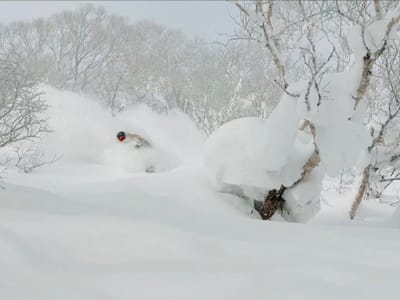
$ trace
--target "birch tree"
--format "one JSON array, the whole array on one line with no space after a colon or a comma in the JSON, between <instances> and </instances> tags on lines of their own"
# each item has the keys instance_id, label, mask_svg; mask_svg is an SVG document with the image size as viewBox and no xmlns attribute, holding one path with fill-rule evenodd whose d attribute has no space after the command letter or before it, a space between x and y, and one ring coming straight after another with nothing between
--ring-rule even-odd
<instances>
[{"instance_id":1,"label":"birch tree","mask_svg":"<svg viewBox=\"0 0 400 300\"><path fill-rule=\"evenodd\" d=\"M338 2L331 2L329 8L325 11L320 10L325 6L317 5L318 12L301 18L293 24L303 23L303 30L297 37L298 41L304 40L306 47L300 46L300 52L309 75L303 83L297 83L295 89L290 82L279 42L280 29L274 22L274 1L258 1L254 3L236 3L241 12L242 23L245 31L258 40L262 37L266 48L273 59L276 69L276 77L275 81L282 89L285 95L281 102L289 97L299 103L298 111L303 120L298 130L307 130L314 140L314 151L303 166L303 170L299 178L290 185L282 185L278 191L274 189L268 192L260 211L262 218L269 218L277 208L275 202L280 200L285 189L294 188L308 178L315 168L321 164L327 173L331 175L340 171L340 165L350 165L355 163L358 158L363 146L367 152L368 135L362 125L363 117L361 113L360 105L371 81L372 69L375 63L386 49L391 35L400 19L400 5L394 7L390 4L386 7L379 1L375 1L373 6L366 2L357 8L359 14L350 14L352 7L347 6L345 11ZM324 19L330 20L333 5L336 5L337 18L345 18L356 24L350 31L348 38L353 55L353 61L346 71L337 74L328 72L328 64L335 53L334 44L327 58L323 59L317 55L317 46L315 42L315 30ZM355 212L366 187L365 177L369 177L371 164L367 164L364 170L362 182L357 196L349 216L354 219ZM299 1L301 11L307 2ZM343 159L337 160L337 155L341 155ZM315 16L320 16L320 20L316 21ZM280 140L284 137L274 137Z\"/></svg>"}]
</instances>

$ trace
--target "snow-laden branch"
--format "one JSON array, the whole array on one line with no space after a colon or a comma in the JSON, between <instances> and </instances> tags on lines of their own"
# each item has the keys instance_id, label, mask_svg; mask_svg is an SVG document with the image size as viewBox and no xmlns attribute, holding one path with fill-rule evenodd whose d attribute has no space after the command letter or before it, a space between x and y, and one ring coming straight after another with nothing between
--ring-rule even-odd
<instances>
[{"instance_id":1,"label":"snow-laden branch","mask_svg":"<svg viewBox=\"0 0 400 300\"><path fill-rule=\"evenodd\" d=\"M354 96L353 97L355 101L354 105L354 109L356 109L366 92L370 82L372 74L372 68L376 60L380 57L387 47L388 41L393 30L400 20L400 2L393 11L389 12L383 17L380 15L382 14L379 0L374 0L377 16L378 17L369 24L361 25L361 32L363 44L365 49L365 53L362 58L362 73L360 82ZM376 41L378 41L379 45L376 45ZM369 37L369 41L367 41L367 37Z\"/></svg>"},{"instance_id":2,"label":"snow-laden branch","mask_svg":"<svg viewBox=\"0 0 400 300\"><path fill-rule=\"evenodd\" d=\"M370 24L362 25L361 29L362 41L366 52L362 58L362 72L360 81L354 96L353 97L355 101L354 106L354 110L356 110L361 100L365 94L370 83L372 73L372 69L376 61L382 54L386 50L391 33L399 22L400 18L400 2L393 11L389 11L386 15L382 17L380 2L380 0L374 1L376 17ZM361 183L350 211L350 218L354 219L357 210L366 192L369 183L371 168L371 162L364 169L362 176ZM385 123L381 127L379 134L373 140L371 144L368 148L368 152L371 152L372 148L380 141L387 126L394 117L389 116ZM399 109L395 113L397 116ZM367 36L369 39L367 42ZM377 46L377 41L379 42Z\"/></svg>"}]
</instances>

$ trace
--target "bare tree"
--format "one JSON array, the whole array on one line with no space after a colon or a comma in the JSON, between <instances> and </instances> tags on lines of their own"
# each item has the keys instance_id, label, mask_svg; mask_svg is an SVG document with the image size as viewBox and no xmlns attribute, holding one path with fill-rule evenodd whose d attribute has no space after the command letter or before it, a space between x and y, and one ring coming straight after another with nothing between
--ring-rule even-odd
<instances>
[{"instance_id":1,"label":"bare tree","mask_svg":"<svg viewBox=\"0 0 400 300\"><path fill-rule=\"evenodd\" d=\"M10 144L16 143L25 140L38 139L40 134L47 131L47 126L45 112L47 106L41 97L42 93L38 89L35 79L35 75L21 67L18 62L14 62L2 57L0 65L0 148Z\"/></svg>"},{"instance_id":2,"label":"bare tree","mask_svg":"<svg viewBox=\"0 0 400 300\"><path fill-rule=\"evenodd\" d=\"M400 140L399 127L400 116L399 79L399 72L400 48L397 39L393 39L390 43L387 50L380 58L377 62L374 69L374 81L373 88L370 89L368 97L370 114L369 119L369 124L371 128L372 142L370 146L371 160L371 165L368 186L369 188L368 195L379 198L381 197L383 192L394 182L399 180L400 171L399 160L399 144Z\"/></svg>"}]
</instances>

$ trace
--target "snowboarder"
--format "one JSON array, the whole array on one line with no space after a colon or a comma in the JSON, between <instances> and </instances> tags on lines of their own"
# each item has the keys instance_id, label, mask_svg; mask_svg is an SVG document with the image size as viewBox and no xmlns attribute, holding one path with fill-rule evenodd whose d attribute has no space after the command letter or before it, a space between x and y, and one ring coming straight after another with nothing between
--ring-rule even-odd
<instances>
[{"instance_id":1,"label":"snowboarder","mask_svg":"<svg viewBox=\"0 0 400 300\"><path fill-rule=\"evenodd\" d=\"M145 139L139 135L134 133L126 133L123 131L121 131L117 133L117 139L121 142L129 143L130 144L134 146L134 148L138 149L143 148L152 148L152 145ZM154 173L155 169L154 165L150 165L146 167L145 172L148 173Z\"/></svg>"},{"instance_id":2,"label":"snowboarder","mask_svg":"<svg viewBox=\"0 0 400 300\"><path fill-rule=\"evenodd\" d=\"M125 133L124 131L120 131L117 135L117 139L121 142L127 141L125 142L133 143L135 148L147 147L151 147L151 144L145 139L139 135L138 134L130 133Z\"/></svg>"}]
</instances>

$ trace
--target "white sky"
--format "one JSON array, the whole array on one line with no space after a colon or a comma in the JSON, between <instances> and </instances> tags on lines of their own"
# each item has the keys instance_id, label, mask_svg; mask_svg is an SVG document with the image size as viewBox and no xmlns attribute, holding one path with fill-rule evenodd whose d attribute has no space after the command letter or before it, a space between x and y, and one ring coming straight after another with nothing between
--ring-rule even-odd
<instances>
[{"instance_id":1,"label":"white sky","mask_svg":"<svg viewBox=\"0 0 400 300\"><path fill-rule=\"evenodd\" d=\"M144 19L150 19L158 23L181 29L190 36L198 35L208 40L221 40L220 34L234 31L234 23L229 15L236 15L237 11L233 4L225 1L91 1L91 3L101 5L108 11L119 15L128 16L133 21ZM87 1L0 1L0 23L7 23L20 20L28 20L39 17L45 17L66 9L74 9Z\"/></svg>"}]
</instances>

